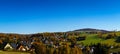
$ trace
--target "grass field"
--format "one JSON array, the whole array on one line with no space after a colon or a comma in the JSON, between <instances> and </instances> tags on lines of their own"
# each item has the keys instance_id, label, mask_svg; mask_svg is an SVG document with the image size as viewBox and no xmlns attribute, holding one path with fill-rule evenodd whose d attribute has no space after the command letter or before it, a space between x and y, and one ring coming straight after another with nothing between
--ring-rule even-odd
<instances>
[{"instance_id":1,"label":"grass field","mask_svg":"<svg viewBox=\"0 0 120 54\"><path fill-rule=\"evenodd\" d=\"M104 41L100 38L97 37L99 36L93 35L87 35L86 40L82 41L78 41L78 43L82 43L81 42L85 45L96 44L102 42L100 41Z\"/></svg>"},{"instance_id":2,"label":"grass field","mask_svg":"<svg viewBox=\"0 0 120 54\"><path fill-rule=\"evenodd\" d=\"M21 52L12 52L4 51L0 51L0 54L29 54L31 53Z\"/></svg>"},{"instance_id":3,"label":"grass field","mask_svg":"<svg viewBox=\"0 0 120 54\"><path fill-rule=\"evenodd\" d=\"M96 35L95 34L93 35L87 35L86 40L82 41L78 41L77 43L81 43L81 42L86 46L88 46L92 44L98 44L96 43L106 44L110 46L113 45L119 45L120 47L120 43L116 43L114 37L113 39L109 39L105 40L100 38Z\"/></svg>"}]
</instances>

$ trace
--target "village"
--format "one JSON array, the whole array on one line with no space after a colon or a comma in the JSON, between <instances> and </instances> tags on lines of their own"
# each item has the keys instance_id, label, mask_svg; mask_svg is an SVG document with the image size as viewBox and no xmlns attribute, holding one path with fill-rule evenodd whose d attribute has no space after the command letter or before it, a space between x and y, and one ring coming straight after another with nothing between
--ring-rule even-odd
<instances>
[{"instance_id":1,"label":"village","mask_svg":"<svg viewBox=\"0 0 120 54\"><path fill-rule=\"evenodd\" d=\"M0 36L0 49L4 51L14 51L12 52L16 51L23 52L28 52L32 54L58 54L56 53L61 54L68 54L73 53L77 54L75 53L82 54L99 54L97 53L101 54L114 53L119 54L119 51L113 51L116 49L120 47L119 43L119 39L117 39L116 45L111 43L111 45L108 45L106 44L110 42L104 43L102 43L103 42L107 40L110 40L118 36L116 31L116 33L105 31L107 32L100 33L104 30L100 30L98 31L94 29L86 29L82 30L84 29L78 31L62 32L50 33L46 32L44 33L28 34L9 34L1 33ZM107 36L106 37L104 41L104 34L110 34ZM101 42L99 42L99 40L100 39L101 39L100 41L103 41ZM71 52L68 50L72 50ZM95 38L90 38L92 37L93 37ZM76 53L74 52L75 50L76 52ZM45 52L48 51L50 52ZM88 39L92 39L90 40ZM90 41L92 40L92 42ZM65 49L67 50L64 50ZM54 51L51 51L52 50Z\"/></svg>"}]
</instances>

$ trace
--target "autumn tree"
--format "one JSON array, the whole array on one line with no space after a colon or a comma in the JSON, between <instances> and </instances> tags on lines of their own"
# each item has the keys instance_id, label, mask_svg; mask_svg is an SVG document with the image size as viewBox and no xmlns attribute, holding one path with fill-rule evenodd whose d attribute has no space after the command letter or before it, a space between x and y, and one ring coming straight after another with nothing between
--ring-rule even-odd
<instances>
[{"instance_id":1,"label":"autumn tree","mask_svg":"<svg viewBox=\"0 0 120 54\"><path fill-rule=\"evenodd\" d=\"M53 51L55 51L54 48L50 47L47 47L46 52L46 54L51 54L56 53L56 54L58 53Z\"/></svg>"},{"instance_id":2,"label":"autumn tree","mask_svg":"<svg viewBox=\"0 0 120 54\"><path fill-rule=\"evenodd\" d=\"M42 43L36 42L34 43L33 44L33 45L35 49L35 53L38 54L46 54L46 46Z\"/></svg>"},{"instance_id":3,"label":"autumn tree","mask_svg":"<svg viewBox=\"0 0 120 54\"><path fill-rule=\"evenodd\" d=\"M103 35L101 32L98 32L98 37L101 38L102 38L102 34Z\"/></svg>"},{"instance_id":4,"label":"autumn tree","mask_svg":"<svg viewBox=\"0 0 120 54\"><path fill-rule=\"evenodd\" d=\"M71 48L70 54L82 54L82 50L78 47L76 46L73 48Z\"/></svg>"}]
</instances>

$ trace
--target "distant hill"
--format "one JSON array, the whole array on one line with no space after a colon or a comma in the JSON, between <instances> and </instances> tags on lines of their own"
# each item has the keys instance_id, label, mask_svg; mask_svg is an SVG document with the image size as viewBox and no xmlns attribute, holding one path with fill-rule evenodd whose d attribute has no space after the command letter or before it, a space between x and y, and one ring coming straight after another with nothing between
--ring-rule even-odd
<instances>
[{"instance_id":1,"label":"distant hill","mask_svg":"<svg viewBox=\"0 0 120 54\"><path fill-rule=\"evenodd\" d=\"M71 31L68 32L102 32L107 33L105 32L110 32L110 31L98 29L88 28L82 28L84 29L79 29Z\"/></svg>"},{"instance_id":2,"label":"distant hill","mask_svg":"<svg viewBox=\"0 0 120 54\"><path fill-rule=\"evenodd\" d=\"M89 33L90 32L91 33L92 32L92 33L96 33L96 32L108 33L108 32L115 32L115 31L102 30L103 29L83 28L83 29L77 29L77 30L73 30L73 31L66 31L66 32L48 32L48 33L66 33L66 32L86 32L86 33ZM12 34L12 35L30 36L34 34L42 34L42 33L33 33L33 34L19 34L19 33L17 34L17 33L0 33L0 35L2 34L3 35L5 34L5 35L11 35ZM120 32L120 31L117 31ZM44 32L43 33L44 33Z\"/></svg>"}]
</instances>

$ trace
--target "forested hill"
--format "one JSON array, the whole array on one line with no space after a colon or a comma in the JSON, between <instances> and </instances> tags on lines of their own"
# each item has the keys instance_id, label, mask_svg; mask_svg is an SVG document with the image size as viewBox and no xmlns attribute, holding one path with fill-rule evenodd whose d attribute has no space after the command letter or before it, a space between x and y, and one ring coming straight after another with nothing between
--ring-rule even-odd
<instances>
[{"instance_id":1,"label":"forested hill","mask_svg":"<svg viewBox=\"0 0 120 54\"><path fill-rule=\"evenodd\" d=\"M111 31L99 29L87 28L82 28L84 29L79 29L71 31L67 31L70 32L113 32Z\"/></svg>"}]
</instances>

